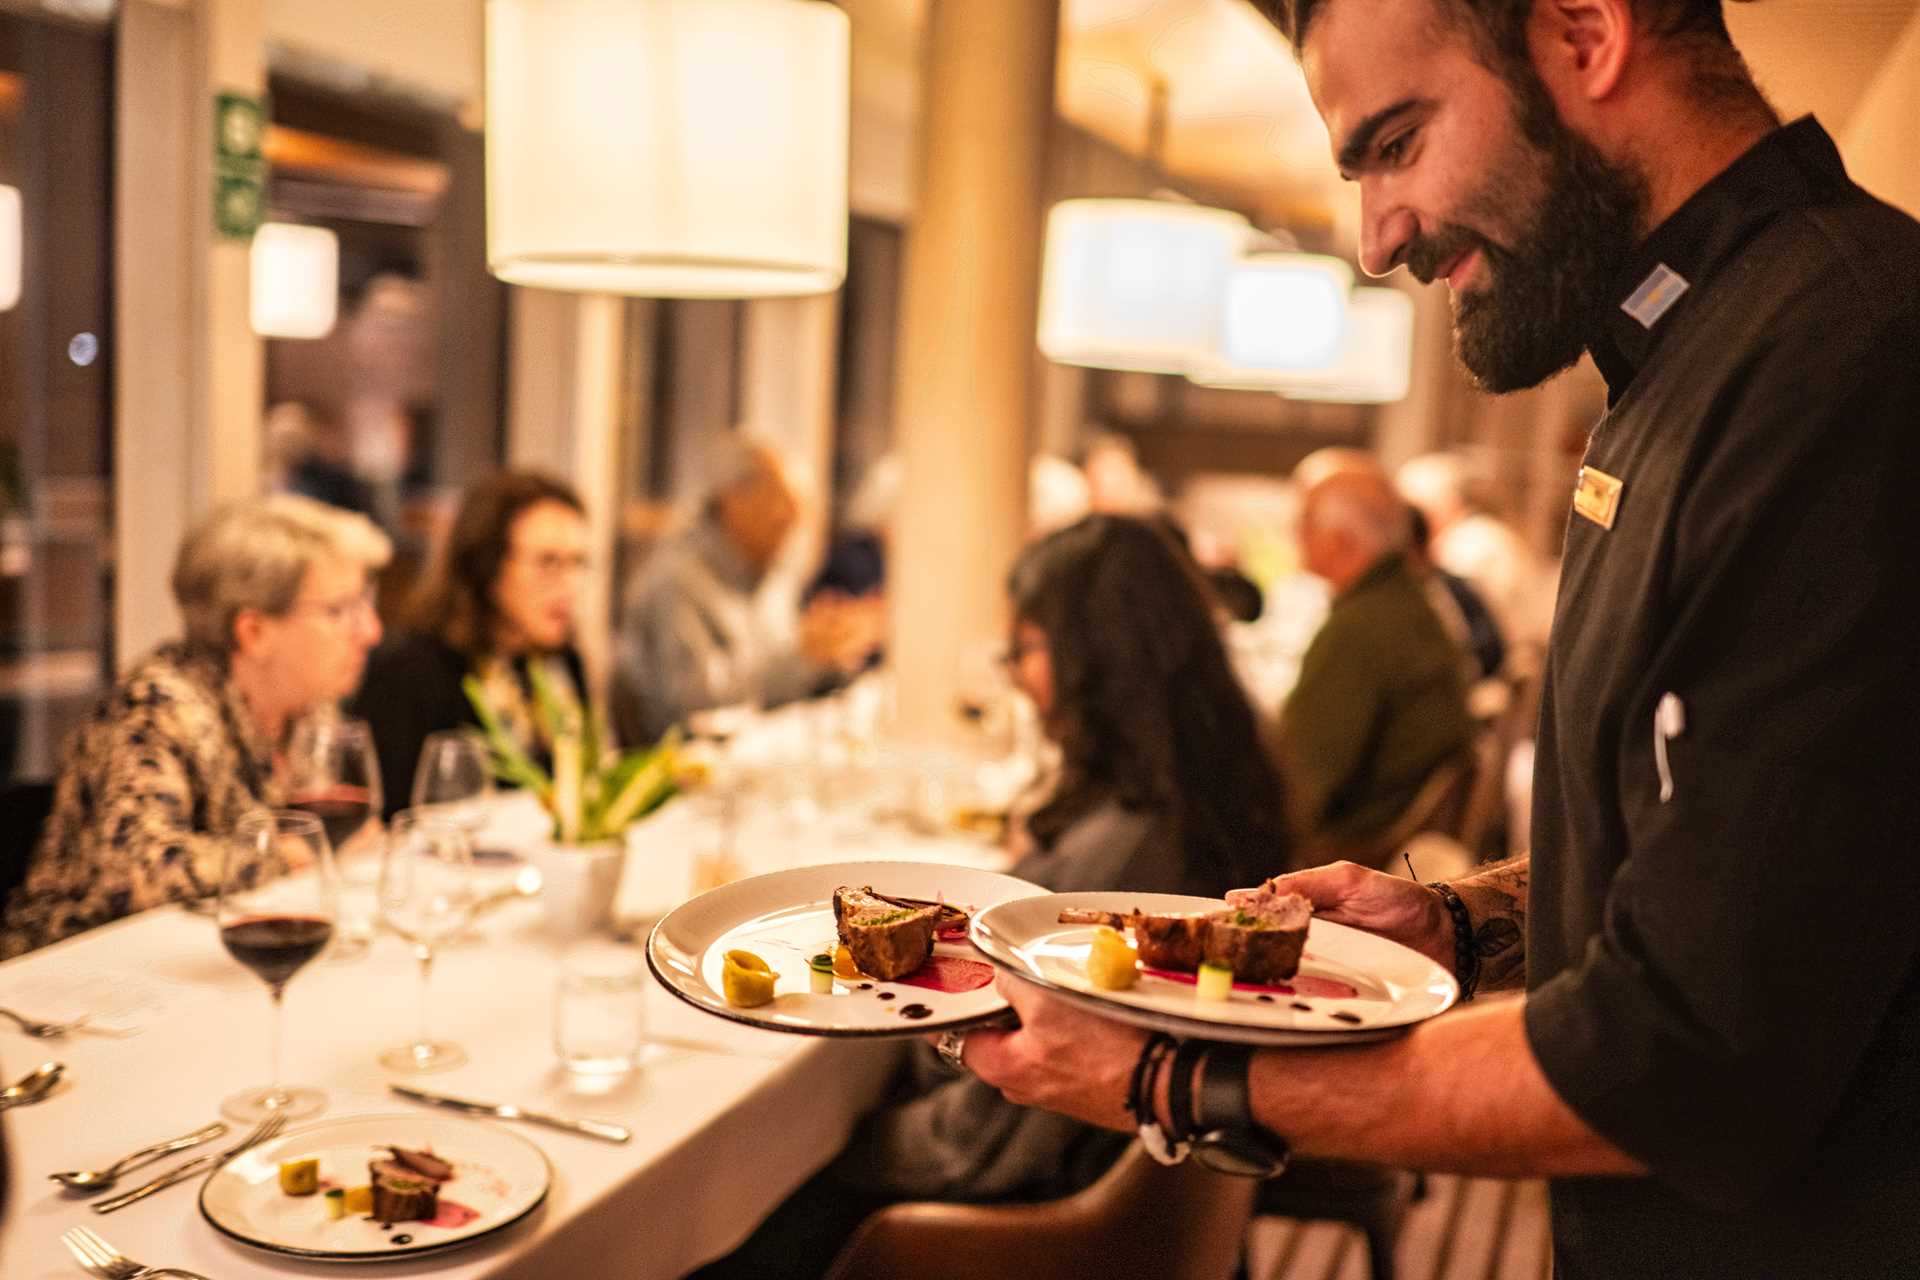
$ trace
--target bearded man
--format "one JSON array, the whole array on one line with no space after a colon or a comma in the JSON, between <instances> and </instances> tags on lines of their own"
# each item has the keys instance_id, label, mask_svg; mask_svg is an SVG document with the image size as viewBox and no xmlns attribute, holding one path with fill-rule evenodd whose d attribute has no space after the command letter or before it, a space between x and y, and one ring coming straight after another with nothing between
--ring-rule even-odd
<instances>
[{"instance_id":1,"label":"bearded man","mask_svg":"<svg viewBox=\"0 0 1920 1280\"><path fill-rule=\"evenodd\" d=\"M1575 495L1546 672L1530 857L1445 886L1421 886L1341 865L1281 879L1327 919L1377 931L1455 969L1474 1004L1378 1045L1261 1051L1193 1043L1157 1053L1146 1036L1002 980L1024 1026L969 1036L963 1061L1016 1100L1193 1142L1200 1154L1270 1167L1292 1151L1480 1175L1551 1178L1556 1270L1564 1278L1913 1275L1920 1249L1920 647L1913 640L1911 570L1920 553L1920 226L1851 183L1831 139L1812 118L1781 127L1730 42L1719 0L1271 0L1263 5L1293 38L1342 172L1363 191L1362 267L1450 286L1459 360L1490 391L1535 386L1589 351L1610 388Z\"/></svg>"}]
</instances>

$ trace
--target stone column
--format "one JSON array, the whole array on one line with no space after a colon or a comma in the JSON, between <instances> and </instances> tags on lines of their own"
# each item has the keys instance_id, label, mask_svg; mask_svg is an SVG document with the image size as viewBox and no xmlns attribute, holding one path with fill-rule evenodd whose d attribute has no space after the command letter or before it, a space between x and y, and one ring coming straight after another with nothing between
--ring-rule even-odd
<instances>
[{"instance_id":1,"label":"stone column","mask_svg":"<svg viewBox=\"0 0 1920 1280\"><path fill-rule=\"evenodd\" d=\"M968 652L1006 635L1005 574L1021 546L1026 522L1026 472L1035 411L1034 346L1047 144L1053 111L1057 5L1033 0L932 0L926 27L916 210L908 239L896 385L895 438L905 473L889 546L890 660L897 682L900 731L920 739L949 738L959 727L953 709Z\"/></svg>"}]
</instances>

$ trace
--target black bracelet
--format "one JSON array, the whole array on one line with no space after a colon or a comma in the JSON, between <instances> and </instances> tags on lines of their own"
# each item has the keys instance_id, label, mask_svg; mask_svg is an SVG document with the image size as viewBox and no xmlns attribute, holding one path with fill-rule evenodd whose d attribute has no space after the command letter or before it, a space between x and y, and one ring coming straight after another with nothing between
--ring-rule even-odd
<instances>
[{"instance_id":1,"label":"black bracelet","mask_svg":"<svg viewBox=\"0 0 1920 1280\"><path fill-rule=\"evenodd\" d=\"M1205 1041L1192 1040L1181 1043L1172 1061L1173 1074L1169 1084L1169 1114L1172 1127L1170 1134L1176 1141L1190 1141L1194 1135L1197 1123L1194 1108L1193 1080L1196 1070L1211 1046Z\"/></svg>"},{"instance_id":2,"label":"black bracelet","mask_svg":"<svg viewBox=\"0 0 1920 1280\"><path fill-rule=\"evenodd\" d=\"M1460 990L1461 1003L1473 999L1480 976L1480 960L1475 946L1471 920L1464 902L1452 887L1444 883L1434 883L1427 886L1441 898L1451 916L1454 929L1456 976Z\"/></svg>"},{"instance_id":3,"label":"black bracelet","mask_svg":"<svg viewBox=\"0 0 1920 1280\"><path fill-rule=\"evenodd\" d=\"M1157 1081L1157 1062L1176 1044L1171 1037L1163 1033L1154 1033L1143 1046L1132 1075L1127 1110L1138 1124L1157 1123L1153 1102L1154 1085Z\"/></svg>"}]
</instances>

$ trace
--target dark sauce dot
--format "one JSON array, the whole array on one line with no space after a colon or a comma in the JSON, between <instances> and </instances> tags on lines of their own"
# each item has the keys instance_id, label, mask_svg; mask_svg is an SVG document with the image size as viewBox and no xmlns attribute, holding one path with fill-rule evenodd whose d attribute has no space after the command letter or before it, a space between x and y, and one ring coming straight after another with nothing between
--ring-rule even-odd
<instances>
[{"instance_id":1,"label":"dark sauce dot","mask_svg":"<svg viewBox=\"0 0 1920 1280\"><path fill-rule=\"evenodd\" d=\"M383 1222L379 1225L382 1231L391 1231L392 1224Z\"/></svg>"},{"instance_id":2,"label":"dark sauce dot","mask_svg":"<svg viewBox=\"0 0 1920 1280\"><path fill-rule=\"evenodd\" d=\"M929 1017L933 1011L930 1007L916 1002L902 1007L899 1011L902 1017L913 1020L919 1020Z\"/></svg>"},{"instance_id":3,"label":"dark sauce dot","mask_svg":"<svg viewBox=\"0 0 1920 1280\"><path fill-rule=\"evenodd\" d=\"M889 1001L896 998L896 993L888 991L883 991L878 993L878 999L885 1001Z\"/></svg>"},{"instance_id":4,"label":"dark sauce dot","mask_svg":"<svg viewBox=\"0 0 1920 1280\"><path fill-rule=\"evenodd\" d=\"M1293 1001L1290 1006L1294 1010L1306 1012L1312 1011L1312 1006L1306 1003L1298 1001Z\"/></svg>"},{"instance_id":5,"label":"dark sauce dot","mask_svg":"<svg viewBox=\"0 0 1920 1280\"><path fill-rule=\"evenodd\" d=\"M859 989L863 990L867 990L871 989L873 984L864 982L859 984Z\"/></svg>"},{"instance_id":6,"label":"dark sauce dot","mask_svg":"<svg viewBox=\"0 0 1920 1280\"><path fill-rule=\"evenodd\" d=\"M392 1237L391 1243L398 1245L405 1245L413 1242L413 1237L409 1234L400 1234Z\"/></svg>"},{"instance_id":7,"label":"dark sauce dot","mask_svg":"<svg viewBox=\"0 0 1920 1280\"><path fill-rule=\"evenodd\" d=\"M1348 1012L1341 1011L1335 1012L1330 1015L1335 1020L1354 1025L1361 1025L1362 1019L1358 1016Z\"/></svg>"},{"instance_id":8,"label":"dark sauce dot","mask_svg":"<svg viewBox=\"0 0 1920 1280\"><path fill-rule=\"evenodd\" d=\"M1273 1003L1273 997L1269 994L1262 993L1256 996L1257 1001L1264 1003Z\"/></svg>"}]
</instances>

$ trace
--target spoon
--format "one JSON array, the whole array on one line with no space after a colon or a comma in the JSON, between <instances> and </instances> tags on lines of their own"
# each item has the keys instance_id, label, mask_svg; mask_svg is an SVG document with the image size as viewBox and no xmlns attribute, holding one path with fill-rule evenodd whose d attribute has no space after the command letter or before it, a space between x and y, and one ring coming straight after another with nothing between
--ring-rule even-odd
<instances>
[{"instance_id":1,"label":"spoon","mask_svg":"<svg viewBox=\"0 0 1920 1280\"><path fill-rule=\"evenodd\" d=\"M0 1110L33 1103L42 1099L58 1081L64 1071L64 1064L50 1062L44 1064L12 1084L0 1090Z\"/></svg>"},{"instance_id":2,"label":"spoon","mask_svg":"<svg viewBox=\"0 0 1920 1280\"><path fill-rule=\"evenodd\" d=\"M220 1136L228 1130L224 1123L216 1121L181 1137L146 1147L100 1170L54 1172L48 1176L70 1190L85 1192L104 1189L114 1184L122 1174L161 1156L192 1147Z\"/></svg>"}]
</instances>

